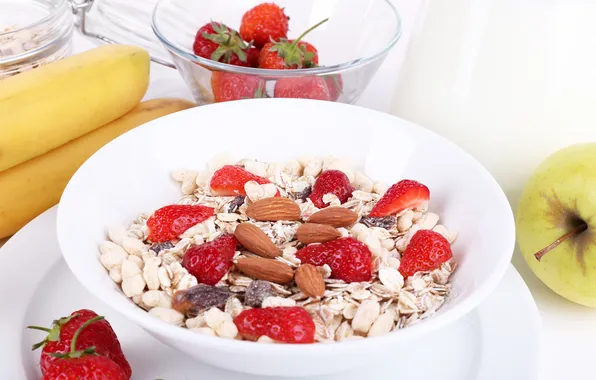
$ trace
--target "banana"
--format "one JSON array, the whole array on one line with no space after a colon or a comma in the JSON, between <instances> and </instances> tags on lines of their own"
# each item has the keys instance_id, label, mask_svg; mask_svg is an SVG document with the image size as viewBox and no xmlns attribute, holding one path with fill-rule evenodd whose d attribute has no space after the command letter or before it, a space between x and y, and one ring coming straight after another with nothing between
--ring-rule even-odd
<instances>
[{"instance_id":1,"label":"banana","mask_svg":"<svg viewBox=\"0 0 596 380\"><path fill-rule=\"evenodd\" d=\"M63 191L71 177L82 164L94 153L113 139L129 130L156 118L182 110L193 107L194 103L178 99L156 99L141 103L134 109L120 118L49 152L0 173L0 239L12 234L38 215L58 202Z\"/></svg>"},{"instance_id":2,"label":"banana","mask_svg":"<svg viewBox=\"0 0 596 380\"><path fill-rule=\"evenodd\" d=\"M138 105L148 88L150 59L146 51L137 47L122 45L105 45L8 78L0 81L0 172L47 152L108 123L120 117Z\"/></svg>"}]
</instances>

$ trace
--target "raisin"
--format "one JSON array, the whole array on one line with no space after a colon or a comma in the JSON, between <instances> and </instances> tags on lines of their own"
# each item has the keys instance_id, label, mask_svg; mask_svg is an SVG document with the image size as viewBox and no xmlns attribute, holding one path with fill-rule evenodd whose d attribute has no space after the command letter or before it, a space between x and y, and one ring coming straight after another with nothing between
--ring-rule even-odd
<instances>
[{"instance_id":1,"label":"raisin","mask_svg":"<svg viewBox=\"0 0 596 380\"><path fill-rule=\"evenodd\" d=\"M170 249L174 247L174 245L171 241L167 241L165 242L159 243L155 243L151 245L150 249L157 253L159 253L163 250L168 249Z\"/></svg>"},{"instance_id":2,"label":"raisin","mask_svg":"<svg viewBox=\"0 0 596 380\"><path fill-rule=\"evenodd\" d=\"M241 206L244 204L245 198L244 196L236 196L238 197L234 198L228 206L228 213L232 213L236 212L239 208Z\"/></svg>"},{"instance_id":3,"label":"raisin","mask_svg":"<svg viewBox=\"0 0 596 380\"><path fill-rule=\"evenodd\" d=\"M306 187L303 191L297 193L293 193L294 198L297 200L299 199L305 201L310 196L312 192L312 188L309 186L310 187Z\"/></svg>"},{"instance_id":4,"label":"raisin","mask_svg":"<svg viewBox=\"0 0 596 380\"><path fill-rule=\"evenodd\" d=\"M224 288L207 285L203 284L199 284L190 288L176 292L172 300L172 308L192 318L195 317L203 311L214 307L223 308L229 298L233 296L232 292Z\"/></svg>"},{"instance_id":5,"label":"raisin","mask_svg":"<svg viewBox=\"0 0 596 380\"><path fill-rule=\"evenodd\" d=\"M258 280L253 280L249 285L245 293L245 305L256 308L261 306L264 299L274 294L273 289L270 283L266 281Z\"/></svg>"},{"instance_id":6,"label":"raisin","mask_svg":"<svg viewBox=\"0 0 596 380\"><path fill-rule=\"evenodd\" d=\"M387 216L385 217L362 217L360 222L369 227L378 227L383 228L388 230L393 228L397 222L397 218L394 216Z\"/></svg>"}]
</instances>

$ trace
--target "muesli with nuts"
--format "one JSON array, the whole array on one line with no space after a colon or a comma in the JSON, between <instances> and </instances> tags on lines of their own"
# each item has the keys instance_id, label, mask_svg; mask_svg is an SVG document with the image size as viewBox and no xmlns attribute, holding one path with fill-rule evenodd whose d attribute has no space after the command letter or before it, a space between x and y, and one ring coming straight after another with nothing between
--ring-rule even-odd
<instances>
[{"instance_id":1,"label":"muesli with nuts","mask_svg":"<svg viewBox=\"0 0 596 380\"><path fill-rule=\"evenodd\" d=\"M213 160L204 171L176 170L172 177L180 183L183 197L176 203L139 216L129 227L113 226L108 230L109 240L100 245L100 261L126 296L155 317L198 333L232 339L249 340L261 343L296 343L335 342L382 335L418 322L430 316L443 304L451 289L449 279L456 266L450 247L457 235L439 223L439 216L427 210L431 192L426 186L414 180L401 180L389 188L380 182L374 182L343 159L328 157L299 159L284 163L268 163L247 159L231 163Z\"/></svg>"}]
</instances>

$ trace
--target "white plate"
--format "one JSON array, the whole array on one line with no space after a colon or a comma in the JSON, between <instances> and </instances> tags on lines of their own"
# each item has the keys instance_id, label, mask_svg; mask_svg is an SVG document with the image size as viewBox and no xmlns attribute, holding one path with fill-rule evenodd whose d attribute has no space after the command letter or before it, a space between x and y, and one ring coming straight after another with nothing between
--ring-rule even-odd
<instances>
[{"instance_id":1,"label":"white plate","mask_svg":"<svg viewBox=\"0 0 596 380\"><path fill-rule=\"evenodd\" d=\"M54 319L81 308L90 308L106 316L116 331L133 369L133 378L146 380L160 378L167 380L196 379L223 380L256 380L260 377L229 372L199 363L165 346L97 300L77 282L61 258L55 234L56 209L53 208L34 220L13 237L0 251L0 287L3 291L0 318L0 379L39 379L39 352L30 351L31 345L42 339L42 332L25 330L27 324L48 325ZM394 380L399 373L399 380L420 379L465 380L538 380L541 355L541 323L536 306L525 284L514 268L510 266L499 287L480 307L455 323L433 333L433 337L412 345L411 352L398 354L393 360L383 365L329 376L313 377L308 380L360 380L364 378L379 380Z\"/></svg>"}]
</instances>

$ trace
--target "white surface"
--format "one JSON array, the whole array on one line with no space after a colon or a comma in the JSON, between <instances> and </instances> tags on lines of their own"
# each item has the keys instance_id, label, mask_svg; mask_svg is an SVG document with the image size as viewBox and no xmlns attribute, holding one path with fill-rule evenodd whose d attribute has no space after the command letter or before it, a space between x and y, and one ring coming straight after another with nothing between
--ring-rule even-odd
<instances>
[{"instance_id":1,"label":"white surface","mask_svg":"<svg viewBox=\"0 0 596 380\"><path fill-rule=\"evenodd\" d=\"M53 318L66 315L79 308L91 308L107 318L115 329L133 369L133 379L145 380L159 378L167 380L196 379L223 380L257 380L257 377L228 372L201 364L163 345L88 293L75 279L61 258L54 231L56 208L43 214L18 233L0 252L4 264L0 269L0 288L9 289L19 282L19 291L6 293L4 301L11 305L11 313L0 313L0 378L14 380L39 378L39 351L30 351L30 346L42 338L42 332L24 329L27 324L48 325ZM509 266L507 273L496 291L478 308L454 324L412 344L410 352L396 351L386 362L347 373L307 378L309 380L360 380L364 378L379 380L420 380L440 379L449 380L538 380L540 348L540 322L536 308L526 287L513 267ZM21 273L12 269L26 266L28 271Z\"/></svg>"},{"instance_id":2,"label":"white surface","mask_svg":"<svg viewBox=\"0 0 596 380\"><path fill-rule=\"evenodd\" d=\"M405 348L413 338L425 339L430 332L459 318L481 303L496 287L510 262L514 244L514 221L506 197L491 176L473 159L452 143L427 130L384 113L338 103L296 99L253 99L193 108L154 120L119 137L102 148L86 161L71 179L60 201L57 224L59 242L66 262L80 282L100 299L168 344L211 364L240 371L267 375L316 374L331 370L328 363L336 361L335 372L356 365L362 356L371 360ZM286 162L304 155L349 157L356 167L372 179L392 184L403 178L419 180L430 188L432 193L429 209L441 215L443 225L459 233L453 249L459 267L452 277L452 294L437 314L421 323L385 336L334 345L256 345L252 343L204 336L165 323L149 315L127 299L109 277L98 259L98 247L105 239L106 227L115 224L128 225L137 215L174 202L180 198L179 185L169 177L174 169L204 170L211 158L229 152L233 161L245 158L256 158L269 162ZM218 125L223 114L227 114L225 130L197 128L197 119L206 125ZM297 110L307 115L315 122L305 124L302 118L286 118ZM290 367L296 360L308 362L310 366ZM243 359L231 363L226 355L241 355ZM283 128L277 123L285 118ZM225 144L209 143L223 140Z\"/></svg>"}]
</instances>

